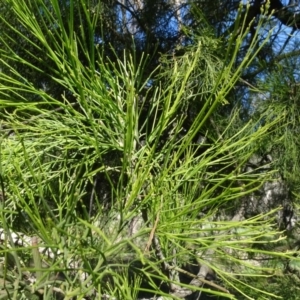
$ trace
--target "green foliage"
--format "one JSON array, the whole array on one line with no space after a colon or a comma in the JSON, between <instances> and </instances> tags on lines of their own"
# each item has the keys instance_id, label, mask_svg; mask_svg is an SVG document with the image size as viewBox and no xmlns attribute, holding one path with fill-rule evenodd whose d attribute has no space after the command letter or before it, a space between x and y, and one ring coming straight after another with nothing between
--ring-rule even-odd
<instances>
[{"instance_id":1,"label":"green foliage","mask_svg":"<svg viewBox=\"0 0 300 300\"><path fill-rule=\"evenodd\" d=\"M99 298L106 295L120 299L137 299L138 293L145 292L180 298L169 288L175 286L235 299L234 291L251 300L249 289L270 296L260 287L253 288L244 278L263 277L273 268L253 263L256 257L290 259L292 254L257 249L253 246L267 242L276 244L282 239L274 224L276 210L245 220L234 220L227 215L236 202L256 190L272 175L272 171L263 173L258 170L249 173L244 170L245 163L255 152L260 144L278 128L284 125L285 114L278 113L271 118L269 110L237 129L234 124L239 115L235 113L218 135L208 125L218 107L227 103L226 97L259 51L258 39L254 39L247 52L246 58L235 68L236 56L247 33L232 36L224 59L214 56L220 42L217 38L195 36L196 43L187 49L182 57L162 56L160 65L154 73L147 73L148 55L138 57L128 51L109 59L92 42L96 28L94 13L85 6L85 2L70 2L68 23L63 19L59 1L51 0L47 6L43 0L33 2L23 1L9 1L15 18L22 26L23 31L6 22L15 35L28 40L27 33L38 41L27 54L38 61L34 48L41 44L46 59L51 61L52 79L67 91L58 98L50 91L39 89L16 70L15 63L24 63L29 70L37 70L33 63L12 50L9 54L2 48L0 64L11 72L1 73L0 99L3 134L1 138L1 179L3 198L1 205L1 222L5 233L4 266L3 278L15 284L6 288L16 299L22 290L28 290L30 271L35 273L36 281L30 291L47 299L54 297ZM223 284L219 285L206 281L198 285L180 283L180 275L185 274L184 265L195 261L198 266L207 266L217 274ZM16 229L39 237L31 247L16 247L12 232ZM185 111L188 104L202 101L188 131L184 132ZM75 3L84 18L85 31L78 35L73 29ZM193 143L197 133L205 131L210 143ZM52 257L38 254L39 247L47 247L53 253ZM26 262L26 250L32 250L33 269ZM9 267L7 257L11 253L14 269ZM38 18L32 18L32 10L43 14ZM56 273L62 273L63 279L52 278Z\"/></svg>"},{"instance_id":2,"label":"green foliage","mask_svg":"<svg viewBox=\"0 0 300 300\"><path fill-rule=\"evenodd\" d=\"M283 127L279 127L272 139L269 140L265 145L264 151L270 153L276 161L276 165L279 169L282 176L286 181L292 191L298 193L299 180L297 175L299 171L299 143L298 138L300 114L299 107L298 85L295 77L299 76L293 68L289 66L289 62L285 62L285 64L278 64L277 68L269 75L268 79L260 83L261 94L260 97L264 97L264 101L257 106L256 114L257 114L271 106L273 107L272 117L275 117L278 113L283 112L285 113L285 117L282 121L285 126Z\"/></svg>"}]
</instances>

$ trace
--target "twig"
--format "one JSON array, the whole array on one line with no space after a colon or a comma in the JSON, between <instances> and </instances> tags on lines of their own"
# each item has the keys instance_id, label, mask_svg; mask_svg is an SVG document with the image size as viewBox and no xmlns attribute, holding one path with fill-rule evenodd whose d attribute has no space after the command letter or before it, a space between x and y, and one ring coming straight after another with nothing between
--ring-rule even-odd
<instances>
[{"instance_id":1,"label":"twig","mask_svg":"<svg viewBox=\"0 0 300 300\"><path fill-rule=\"evenodd\" d=\"M155 231L157 227L159 219L159 213L161 212L158 212L154 225L150 233L150 235L144 251L144 253L148 253L154 237Z\"/></svg>"}]
</instances>

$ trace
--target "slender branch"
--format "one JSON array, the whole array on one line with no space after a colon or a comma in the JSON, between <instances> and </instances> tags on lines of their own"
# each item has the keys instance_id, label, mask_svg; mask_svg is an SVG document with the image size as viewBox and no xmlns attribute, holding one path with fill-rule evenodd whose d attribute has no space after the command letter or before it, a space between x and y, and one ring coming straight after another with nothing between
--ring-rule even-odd
<instances>
[{"instance_id":1,"label":"slender branch","mask_svg":"<svg viewBox=\"0 0 300 300\"><path fill-rule=\"evenodd\" d=\"M201 265L200 269L197 275L195 275L176 266L173 266L168 263L162 251L158 237L154 234L153 241L153 245L155 249L157 256L164 266L166 270L171 271L169 270L174 270L180 273L187 275L194 279L189 283L190 287L182 287L176 284L172 283L171 288L174 292L169 293L173 296L177 297L182 298L186 297L190 295L194 292L193 289L194 288L200 287L206 284L221 291L225 293L230 294L230 292L226 289L204 278L209 274L215 273L209 267L205 265Z\"/></svg>"},{"instance_id":2,"label":"slender branch","mask_svg":"<svg viewBox=\"0 0 300 300\"><path fill-rule=\"evenodd\" d=\"M41 117L46 115L49 114L56 112L61 112L68 109L68 106L75 107L80 104L78 103L80 102L75 102L73 103L68 103L68 104L64 106L60 106L56 108L45 112L35 116L33 116L29 119L22 122L23 125L29 124L34 121ZM15 131L14 129L8 128L8 129L5 133L5 137L7 137L13 134ZM2 182L1 185L2 187ZM2 188L1 186L0 188ZM3 194L3 191L2 192Z\"/></svg>"},{"instance_id":3,"label":"slender branch","mask_svg":"<svg viewBox=\"0 0 300 300\"><path fill-rule=\"evenodd\" d=\"M300 55L300 50L297 50L279 55L275 58L267 63L266 65L259 68L255 71L248 74L243 75L243 79L249 79L254 77L268 68L270 68L270 66L274 65L285 59L290 59L288 58L296 57Z\"/></svg>"}]
</instances>

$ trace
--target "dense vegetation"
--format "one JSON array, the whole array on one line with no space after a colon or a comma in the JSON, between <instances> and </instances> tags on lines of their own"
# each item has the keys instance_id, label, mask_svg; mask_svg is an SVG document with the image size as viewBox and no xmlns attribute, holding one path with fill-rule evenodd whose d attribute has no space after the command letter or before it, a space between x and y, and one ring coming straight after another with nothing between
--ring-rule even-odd
<instances>
[{"instance_id":1,"label":"dense vegetation","mask_svg":"<svg viewBox=\"0 0 300 300\"><path fill-rule=\"evenodd\" d=\"M299 299L299 257L300 234L298 222L299 188L299 122L298 69L299 55L297 35L300 24L297 1L262 0L244 1L115 0L101 1L75 0L68 1L50 0L3 0L0 4L0 103L1 125L0 179L1 197L1 259L0 298L7 299L148 299L156 295L168 299L290 299Z\"/></svg>"}]
</instances>

